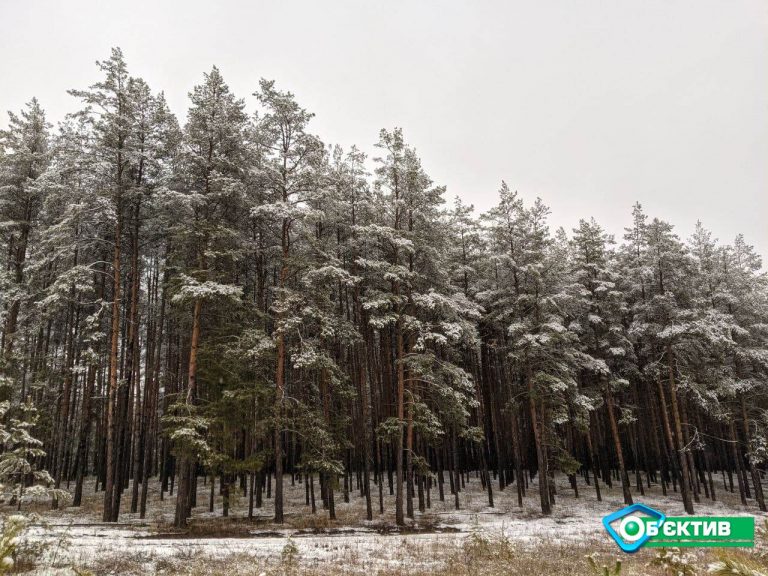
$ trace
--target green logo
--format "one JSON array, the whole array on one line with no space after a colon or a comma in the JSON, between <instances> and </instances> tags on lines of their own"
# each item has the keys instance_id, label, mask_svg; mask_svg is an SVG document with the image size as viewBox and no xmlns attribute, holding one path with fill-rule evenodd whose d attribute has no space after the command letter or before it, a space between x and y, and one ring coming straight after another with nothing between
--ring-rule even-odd
<instances>
[{"instance_id":1,"label":"green logo","mask_svg":"<svg viewBox=\"0 0 768 576\"><path fill-rule=\"evenodd\" d=\"M667 517L663 513L641 504L636 504L606 516L603 520L604 527L624 552L634 552L644 546L653 547L754 547L755 522L753 517L706 516L702 517Z\"/></svg>"},{"instance_id":2,"label":"green logo","mask_svg":"<svg viewBox=\"0 0 768 576\"><path fill-rule=\"evenodd\" d=\"M658 526L655 522L644 519L646 531L650 537L645 546L655 547L754 547L755 522L753 517L710 517L668 517L662 525Z\"/></svg>"}]
</instances>

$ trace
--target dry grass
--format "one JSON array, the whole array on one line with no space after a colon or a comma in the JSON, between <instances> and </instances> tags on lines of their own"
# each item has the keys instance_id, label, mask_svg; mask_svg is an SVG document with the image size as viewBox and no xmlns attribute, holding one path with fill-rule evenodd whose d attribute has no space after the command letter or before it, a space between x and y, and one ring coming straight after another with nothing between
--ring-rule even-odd
<instances>
[{"instance_id":1,"label":"dry grass","mask_svg":"<svg viewBox=\"0 0 768 576\"><path fill-rule=\"evenodd\" d=\"M545 521L541 516L535 491L531 486L522 509L517 506L515 490L496 493L496 508L490 509L477 481L473 478L461 495L461 512L455 512L450 494L440 503L433 492L432 507L401 531L394 528L394 498L385 491L385 514L379 516L375 499L373 522L365 522L364 501L353 491L347 504L339 493L336 505L337 520L331 521L319 501L316 515L304 503L304 484L286 482L286 523L279 526L272 522L272 500L266 499L252 521L247 519L247 498L233 494L229 518L221 517L221 498L216 485L214 514L207 512L211 485L198 484L198 505L186 530L171 528L176 497L168 495L161 501L156 480L151 486L147 520L124 511L118 526L101 524L102 493L92 493L92 478L87 483L82 507L48 511L46 502L34 506L50 524L57 527L48 539L67 529L69 523L86 527L73 529L70 552L39 569L37 574L74 574L73 568L84 574L253 575L277 576L308 575L370 576L549 575L595 576L584 556L597 553L597 563L613 566L617 557L623 558L622 575L666 576L663 566L650 565L655 550L644 550L632 556L621 554L602 532L575 532L565 539L555 529L571 530L586 518L592 520L621 506L621 490L603 488L604 503L596 503L591 488L582 486L581 497L576 501L562 478L554 517ZM754 506L741 507L737 496L721 491L716 508L702 502L701 513L756 513ZM678 494L662 498L656 485L647 496L671 513L680 507ZM717 560L717 551L702 550L691 552L699 574L706 574L706 565ZM766 562L752 552L730 552L742 563ZM123 511L129 507L131 490L125 490ZM509 538L498 528L506 526Z\"/></svg>"},{"instance_id":2,"label":"dry grass","mask_svg":"<svg viewBox=\"0 0 768 576\"><path fill-rule=\"evenodd\" d=\"M586 559L586 555L593 555L599 567L604 564L613 567L618 558L622 561L621 576L668 576L669 572L662 566L651 565L656 552L648 549L631 556L619 553L613 548L597 541L565 546L555 543L547 543L534 547L520 547L505 539L469 538L460 548L442 549L405 541L398 543L398 552L393 559L397 565L377 565L374 559L362 560L353 553L341 554L328 562L304 561L301 556L301 544L297 545L298 551L294 557L282 556L268 562L254 554L236 553L223 557L211 558L199 551L191 550L154 561L153 572L157 574L200 576L290 576L294 575L319 576L358 576L362 574L373 576L522 576L543 575L596 576ZM86 567L95 574L113 574L138 575L147 573L148 558L109 557L100 559ZM696 574L706 574L708 565L717 560L718 553L711 551L694 552L693 566ZM727 551L731 558L765 572L768 568L754 553ZM434 565L425 566L423 560L428 557Z\"/></svg>"},{"instance_id":3,"label":"dry grass","mask_svg":"<svg viewBox=\"0 0 768 576\"><path fill-rule=\"evenodd\" d=\"M410 539L402 536L382 537L384 545L361 556L355 549L329 540L329 556L325 559L303 557L301 538L290 539L279 555L266 558L262 555L238 552L218 557L211 557L199 549L191 548L157 559L121 556L100 558L86 567L95 574L115 574L136 575L148 573L148 566L156 574L202 576L432 576L599 576L586 559L591 555L598 567L606 566L613 568L618 560L622 562L620 576L668 576L680 574L673 565L657 562L662 550L645 549L631 555L621 553L604 539L595 537L578 543L564 543L545 539L534 546L518 544L505 535L489 537L478 531L465 538L457 546L446 546L443 541ZM753 575L768 574L768 535L762 529L758 532L755 549L687 549L683 551L689 563L690 573L701 576L709 573L708 568L713 562L725 559L732 564L740 564L756 571ZM735 576L747 573L734 571Z\"/></svg>"}]
</instances>

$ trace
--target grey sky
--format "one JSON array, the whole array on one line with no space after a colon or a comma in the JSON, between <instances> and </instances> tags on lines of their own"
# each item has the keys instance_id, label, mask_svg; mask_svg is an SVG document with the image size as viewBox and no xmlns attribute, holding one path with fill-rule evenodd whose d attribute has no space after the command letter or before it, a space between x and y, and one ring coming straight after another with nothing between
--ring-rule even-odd
<instances>
[{"instance_id":1,"label":"grey sky","mask_svg":"<svg viewBox=\"0 0 768 576\"><path fill-rule=\"evenodd\" d=\"M122 46L132 74L144 77L154 90L164 90L174 111L184 120L188 90L216 63L233 90L255 108L253 93L260 77L274 78L280 87L293 90L301 104L317 114L312 127L326 142L358 146L371 154L380 127L402 126L434 180L484 211L494 203L501 178L530 201L540 195L552 209L551 223L571 229L581 217L595 216L609 231L620 234L635 200L642 202L649 214L670 220L686 238L699 218L724 242L742 231L764 256L768 253L768 4L765 0L459 1L198 1L112 2L0 0L0 110L17 110L32 96L38 97L54 122L78 106L65 90L86 87L99 77L93 61L107 57L111 46Z\"/></svg>"}]
</instances>

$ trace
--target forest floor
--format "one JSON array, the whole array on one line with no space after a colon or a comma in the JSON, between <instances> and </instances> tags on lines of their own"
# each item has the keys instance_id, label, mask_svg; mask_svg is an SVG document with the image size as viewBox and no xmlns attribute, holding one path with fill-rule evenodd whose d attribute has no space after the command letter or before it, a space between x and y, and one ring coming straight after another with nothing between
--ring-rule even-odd
<instances>
[{"instance_id":1,"label":"forest floor","mask_svg":"<svg viewBox=\"0 0 768 576\"><path fill-rule=\"evenodd\" d=\"M102 493L92 493L93 480L88 481L83 506L52 511L35 505L32 522L21 542L28 555L18 566L37 574L113 574L266 575L400 575L519 574L524 575L595 574L585 557L595 553L598 566L623 560L622 574L677 574L678 568L666 573L663 566L651 565L658 552L648 548L633 555L622 554L602 528L601 517L623 507L620 488L602 486L603 502L597 502L593 486L580 485L580 496L577 500L565 477L557 478L558 498L551 517L541 516L535 484L530 486L522 508L518 507L515 486L494 494L495 508L490 508L479 481L474 475L460 494L460 510L455 510L452 494L441 503L433 489L431 507L402 531L394 530L394 499L385 487L385 515L376 515L378 500L374 498L374 521L365 521L364 501L356 491L345 504L340 491L336 496L337 521L330 522L320 506L315 516L305 504L304 485L286 478L286 523L278 526L272 522L272 501L267 499L252 521L247 520L248 499L240 495L232 498L229 518L221 518L222 502L216 486L214 513L208 512L210 488L199 479L197 506L187 531L172 529L175 498L167 496L161 502L157 482L153 482L149 497L147 518L141 521L137 514L123 513L118 524L101 523ZM717 502L703 500L697 507L697 515L754 515L758 526L768 521L768 515L760 514L753 502L744 508L736 495L724 491L720 481ZM684 514L679 493L664 496L655 484L644 496L636 495L636 500L674 516ZM768 576L768 535L760 533L756 550L728 551L732 556L752 563ZM704 574L708 565L717 560L717 550L689 549L684 560L696 569L686 574ZM128 509L131 491L125 490L122 508Z\"/></svg>"}]
</instances>

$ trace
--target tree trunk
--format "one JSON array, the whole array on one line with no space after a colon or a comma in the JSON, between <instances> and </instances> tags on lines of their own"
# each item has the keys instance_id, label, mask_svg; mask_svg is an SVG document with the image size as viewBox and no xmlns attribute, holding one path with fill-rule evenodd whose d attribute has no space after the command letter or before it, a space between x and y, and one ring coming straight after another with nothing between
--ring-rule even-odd
<instances>
[{"instance_id":1,"label":"tree trunk","mask_svg":"<svg viewBox=\"0 0 768 576\"><path fill-rule=\"evenodd\" d=\"M187 520L191 514L191 510L194 500L192 491L195 487L194 478L196 467L195 459L189 453L179 458L179 484L177 490L177 498L174 525L178 528L185 527ZM201 326L200 327L201 318L202 300L198 298L194 302L193 320L188 368L188 383L186 401L187 406L194 406L197 394L197 359Z\"/></svg>"},{"instance_id":2,"label":"tree trunk","mask_svg":"<svg viewBox=\"0 0 768 576\"><path fill-rule=\"evenodd\" d=\"M151 377L147 383L149 390L147 397L149 405L144 407L147 414L147 421L145 439L145 450L142 471L142 487L140 501L140 518L145 518L148 493L148 487L154 442L154 429L156 425L159 396L159 385L163 337L165 320L166 296L165 288L166 274L164 274L161 290L160 314L157 324L155 338L156 350L154 354L154 364L152 368Z\"/></svg>"},{"instance_id":3,"label":"tree trunk","mask_svg":"<svg viewBox=\"0 0 768 576\"><path fill-rule=\"evenodd\" d=\"M668 369L671 405L675 429L675 444L682 475L680 481L684 507L688 514L694 514L694 510L689 488L689 482L690 478L687 458L682 443L683 438L680 414L678 406L677 388L674 376L674 353L671 345L667 345L667 351Z\"/></svg>"},{"instance_id":4,"label":"tree trunk","mask_svg":"<svg viewBox=\"0 0 768 576\"><path fill-rule=\"evenodd\" d=\"M403 342L402 321L399 316L396 324L397 352L397 407L398 431L396 453L396 525L404 525L403 496L403 460L404 438L404 366L403 361L404 357Z\"/></svg>"},{"instance_id":5,"label":"tree trunk","mask_svg":"<svg viewBox=\"0 0 768 576\"><path fill-rule=\"evenodd\" d=\"M104 522L115 522L112 507L115 488L116 462L119 437L117 433L116 409L118 390L118 359L120 328L121 280L121 268L122 202L119 188L116 200L116 221L114 234L113 271L113 284L111 316L111 329L109 379L106 426L107 431L106 448L106 470L104 502L102 518Z\"/></svg>"},{"instance_id":6,"label":"tree trunk","mask_svg":"<svg viewBox=\"0 0 768 576\"><path fill-rule=\"evenodd\" d=\"M757 501L759 509L763 512L767 511L761 482L760 473L757 467L753 462L749 462L749 467L753 482L755 497ZM748 451L750 446L750 427L745 398L742 393L741 398L742 421L743 423L745 441Z\"/></svg>"},{"instance_id":7,"label":"tree trunk","mask_svg":"<svg viewBox=\"0 0 768 576\"><path fill-rule=\"evenodd\" d=\"M599 470L596 452L595 452L592 440L592 428L591 424L585 432L585 437L588 449L593 475L594 484L595 484L596 497L598 502L602 501L601 493L599 483ZM590 413L590 419L592 419L592 415Z\"/></svg>"},{"instance_id":8,"label":"tree trunk","mask_svg":"<svg viewBox=\"0 0 768 576\"><path fill-rule=\"evenodd\" d=\"M530 364L526 364L526 380L528 392L531 424L534 436L537 458L539 482L539 489L541 508L543 514L547 515L551 514L550 494L548 484L548 469L543 444L542 431L539 427L536 402L536 394L534 388L532 368ZM518 478L518 482L522 480Z\"/></svg>"},{"instance_id":9,"label":"tree trunk","mask_svg":"<svg viewBox=\"0 0 768 576\"><path fill-rule=\"evenodd\" d=\"M625 465L623 452L616 419L613 402L613 395L610 387L610 383L605 382L605 401L609 418L610 427L616 453L621 479L624 502L627 505L632 505L633 501L630 489L630 484Z\"/></svg>"}]
</instances>

